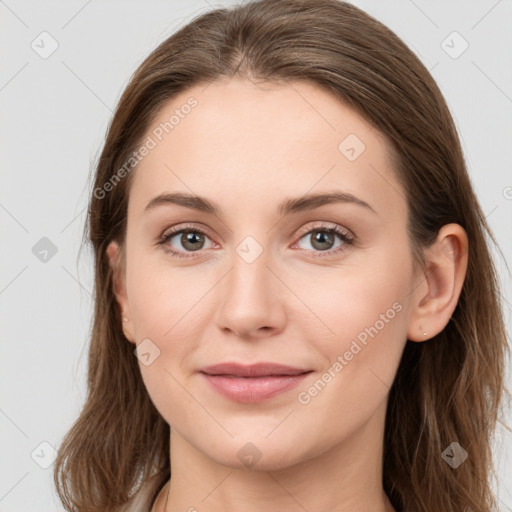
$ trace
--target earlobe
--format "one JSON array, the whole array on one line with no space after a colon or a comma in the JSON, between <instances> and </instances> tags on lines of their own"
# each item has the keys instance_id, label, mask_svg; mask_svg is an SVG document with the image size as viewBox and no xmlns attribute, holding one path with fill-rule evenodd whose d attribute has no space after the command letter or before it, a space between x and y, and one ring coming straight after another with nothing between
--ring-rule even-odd
<instances>
[{"instance_id":1,"label":"earlobe","mask_svg":"<svg viewBox=\"0 0 512 512\"><path fill-rule=\"evenodd\" d=\"M407 335L409 340L418 342L430 339L441 332L448 323L457 305L466 275L468 259L468 243L466 231L459 225L452 223L442 227L433 245L424 251L426 264L424 273L421 277L422 282L417 286L413 295L413 307L410 317Z\"/></svg>"},{"instance_id":2,"label":"earlobe","mask_svg":"<svg viewBox=\"0 0 512 512\"><path fill-rule=\"evenodd\" d=\"M120 255L120 248L116 241L112 241L108 246L106 250L112 272L112 289L120 309L120 315L122 319L122 327L124 335L130 342L134 343L133 326L131 320L129 307Z\"/></svg>"}]
</instances>

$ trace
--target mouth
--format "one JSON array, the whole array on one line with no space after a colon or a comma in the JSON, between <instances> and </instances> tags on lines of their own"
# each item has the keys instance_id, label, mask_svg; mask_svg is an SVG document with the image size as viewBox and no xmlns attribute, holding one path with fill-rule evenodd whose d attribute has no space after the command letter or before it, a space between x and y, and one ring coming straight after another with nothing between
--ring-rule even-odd
<instances>
[{"instance_id":1,"label":"mouth","mask_svg":"<svg viewBox=\"0 0 512 512\"><path fill-rule=\"evenodd\" d=\"M294 376L313 371L309 369L300 368L279 364L266 362L247 365L227 362L205 367L199 371L208 375L219 376L242 377L254 377L277 376Z\"/></svg>"},{"instance_id":2,"label":"mouth","mask_svg":"<svg viewBox=\"0 0 512 512\"><path fill-rule=\"evenodd\" d=\"M236 363L223 363L207 367L199 371L214 391L233 401L243 403L254 403L264 401L291 390L306 378L313 370L294 367L272 363L261 363L249 365L243 365Z\"/></svg>"}]
</instances>

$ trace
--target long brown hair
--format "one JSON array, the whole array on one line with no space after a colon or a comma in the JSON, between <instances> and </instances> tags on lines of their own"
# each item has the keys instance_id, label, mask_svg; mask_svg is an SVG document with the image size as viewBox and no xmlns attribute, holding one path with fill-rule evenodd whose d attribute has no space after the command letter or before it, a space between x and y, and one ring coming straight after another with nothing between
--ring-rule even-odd
<instances>
[{"instance_id":1,"label":"long brown hair","mask_svg":"<svg viewBox=\"0 0 512 512\"><path fill-rule=\"evenodd\" d=\"M494 239L472 189L456 129L445 100L429 72L411 50L387 27L355 6L338 0L263 0L201 14L159 45L136 70L116 107L96 169L85 234L90 239L95 254L95 309L88 364L88 392L83 410L61 444L53 473L59 496L68 512L116 511L150 486L146 509L170 476L169 427L156 410L145 388L131 343L123 335L120 314L113 291L112 272L105 252L112 239L123 247L130 185L136 167L127 170L126 163L138 147L163 103L194 85L232 76L275 82L307 80L328 91L353 108L387 137L398 177L405 190L408 207L408 228L415 259L421 264L421 249L432 243L442 225L456 222L466 230L470 244L468 270L458 304L446 328L434 339L423 343L407 342L389 398L385 430L383 487L397 511L489 512L495 505L490 480L493 474L491 440L500 412L500 399L505 392L504 371L507 342L501 306L499 284L488 245ZM470 454L467 460L454 471L442 458L442 451L455 440Z\"/></svg>"}]
</instances>

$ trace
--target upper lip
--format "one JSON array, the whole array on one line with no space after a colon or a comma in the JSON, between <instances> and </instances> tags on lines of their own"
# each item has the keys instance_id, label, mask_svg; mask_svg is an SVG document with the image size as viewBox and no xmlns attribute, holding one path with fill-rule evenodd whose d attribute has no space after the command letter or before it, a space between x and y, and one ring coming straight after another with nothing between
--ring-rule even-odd
<instances>
[{"instance_id":1,"label":"upper lip","mask_svg":"<svg viewBox=\"0 0 512 512\"><path fill-rule=\"evenodd\" d=\"M281 375L289 376L290 375L297 375L310 372L311 370L302 368L298 368L285 365L267 362L258 363L247 365L231 362L227 362L201 368L200 372L210 375L220 375L240 377L258 377L272 375L276 376Z\"/></svg>"}]
</instances>

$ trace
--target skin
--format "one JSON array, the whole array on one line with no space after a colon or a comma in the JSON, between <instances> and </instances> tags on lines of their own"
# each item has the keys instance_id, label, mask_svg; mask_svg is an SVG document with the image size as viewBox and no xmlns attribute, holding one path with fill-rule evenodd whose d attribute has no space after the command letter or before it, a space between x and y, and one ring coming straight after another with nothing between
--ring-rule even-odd
<instances>
[{"instance_id":1,"label":"skin","mask_svg":"<svg viewBox=\"0 0 512 512\"><path fill-rule=\"evenodd\" d=\"M329 93L309 83L260 84L240 79L197 86L166 103L150 129L165 121L193 95L199 104L138 164L130 192L124 261L116 242L111 242L107 252L115 272L115 293L125 321L122 325L128 342L138 344L149 338L161 352L149 366L138 364L151 399L171 428L172 486L163 488L153 510L246 511L393 511L382 489L382 445L388 396L406 341L422 342L442 331L456 306L467 268L467 236L459 224L443 226L435 244L426 250L427 272L415 270L406 228L405 192L394 175L386 139L361 117ZM246 363L269 361L314 370L299 387L257 404L239 404L213 392L197 371L204 366L226 361ZM311 388L367 327L373 326L395 303L401 307L350 361L305 405L297 396ZM366 202L374 211L350 202L323 205L312 210L280 216L276 208L284 199L342 190ZM172 204L161 205L145 213L147 203L163 192L192 193L219 204L223 212L219 216ZM178 233L166 244L190 257L177 258L156 243L163 232L186 223L207 231L192 250ZM352 234L357 242L348 245L336 235L323 251L311 233L324 221ZM352 162L337 147L350 134L356 134L366 149ZM239 255L236 248L250 235L264 251L251 264ZM262 456L252 468L245 465L236 453L250 441Z\"/></svg>"}]
</instances>

